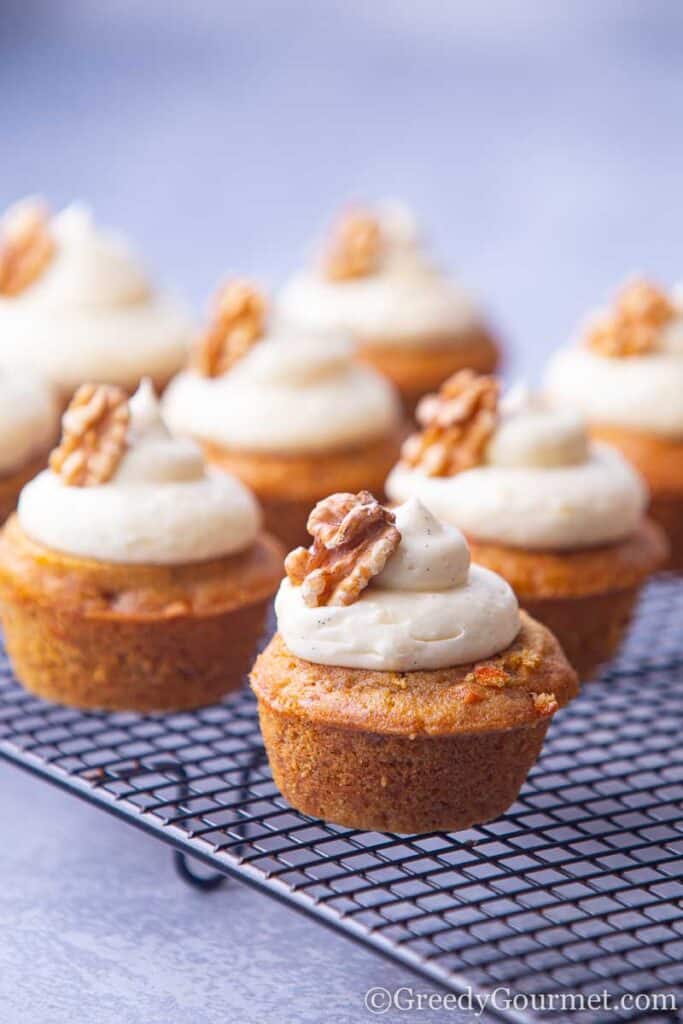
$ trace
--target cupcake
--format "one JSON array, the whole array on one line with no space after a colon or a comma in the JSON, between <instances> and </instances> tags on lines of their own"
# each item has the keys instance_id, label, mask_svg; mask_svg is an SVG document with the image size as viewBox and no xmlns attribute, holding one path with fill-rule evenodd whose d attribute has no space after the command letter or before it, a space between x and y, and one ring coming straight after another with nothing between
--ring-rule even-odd
<instances>
[{"instance_id":1,"label":"cupcake","mask_svg":"<svg viewBox=\"0 0 683 1024\"><path fill-rule=\"evenodd\" d=\"M438 387L445 378L465 366L489 373L498 363L499 354L496 342L475 305L462 286L433 266L424 252L411 214L396 204L380 204L375 211L354 210L341 218L333 229L324 255L314 266L294 275L285 285L279 297L278 310L285 321L310 332L348 331L356 340L358 357L379 371L397 386L410 413L421 395Z\"/></svg>"},{"instance_id":2,"label":"cupcake","mask_svg":"<svg viewBox=\"0 0 683 1024\"><path fill-rule=\"evenodd\" d=\"M646 281L634 281L621 290L613 309L595 314L587 323L580 343L559 351L551 361L545 377L545 390L550 400L559 405L569 405L581 410L589 424L592 435L620 449L646 479L651 493L650 514L668 533L671 544L670 567L683 571L683 289L679 288L670 295Z\"/></svg>"},{"instance_id":3,"label":"cupcake","mask_svg":"<svg viewBox=\"0 0 683 1024\"><path fill-rule=\"evenodd\" d=\"M244 281L232 281L217 296L213 321L195 346L190 366L171 383L163 400L164 415L173 432L200 440L209 463L239 477L254 491L263 506L266 526L291 547L306 539L306 520L312 504L333 490L380 489L400 449L403 429L399 402L390 384L372 369L353 363L350 344L344 337L321 337L287 332L266 323L265 302L257 290Z\"/></svg>"},{"instance_id":4,"label":"cupcake","mask_svg":"<svg viewBox=\"0 0 683 1024\"><path fill-rule=\"evenodd\" d=\"M471 563L467 545L460 531L438 521L417 499L390 512L366 493L333 495L315 506L308 523L313 545L290 552L276 602L278 631L254 665L250 679L258 700L261 727L275 782L292 806L309 815L354 828L404 833L462 829L497 817L511 805L540 751L552 714L578 692L576 677L551 633L519 610L512 590L497 574Z\"/></svg>"},{"instance_id":5,"label":"cupcake","mask_svg":"<svg viewBox=\"0 0 683 1024\"><path fill-rule=\"evenodd\" d=\"M500 403L497 380L462 371L444 384L438 394L424 398L416 412L422 430L405 442L401 460L387 479L386 492L395 503L417 496L437 517L462 529L469 539L473 560L501 574L511 584L525 610L552 630L582 679L615 654L642 583L665 560L667 545L661 530L644 517L648 492L642 479L618 451L602 443L589 443L582 420L575 412L553 410L521 394Z\"/></svg>"},{"instance_id":6,"label":"cupcake","mask_svg":"<svg viewBox=\"0 0 683 1024\"><path fill-rule=\"evenodd\" d=\"M132 394L142 376L149 376L160 389L184 362L190 334L186 314L172 298L155 290L122 239L97 228L86 208L72 205L53 218L40 204L26 200L7 211L0 235L0 360L31 369L37 367L58 388L65 405L76 387L87 380L115 384Z\"/></svg>"},{"instance_id":7,"label":"cupcake","mask_svg":"<svg viewBox=\"0 0 683 1024\"><path fill-rule=\"evenodd\" d=\"M14 509L20 492L25 483L39 472L47 462L48 452L55 442L59 429L59 412L56 398L50 386L30 371L1 367L0 372L0 525Z\"/></svg>"},{"instance_id":8,"label":"cupcake","mask_svg":"<svg viewBox=\"0 0 683 1024\"><path fill-rule=\"evenodd\" d=\"M62 441L50 456L50 466L22 489L17 513L8 520L0 536L0 609L8 652L18 679L34 694L77 707L147 711L189 708L212 702L239 686L262 628L266 606L280 579L283 553L278 542L261 532L258 504L242 484L228 475L206 473L199 449L191 441L172 439L162 422L152 388L146 381L129 403L124 391L112 385L84 385L78 390L64 416Z\"/></svg>"}]
</instances>

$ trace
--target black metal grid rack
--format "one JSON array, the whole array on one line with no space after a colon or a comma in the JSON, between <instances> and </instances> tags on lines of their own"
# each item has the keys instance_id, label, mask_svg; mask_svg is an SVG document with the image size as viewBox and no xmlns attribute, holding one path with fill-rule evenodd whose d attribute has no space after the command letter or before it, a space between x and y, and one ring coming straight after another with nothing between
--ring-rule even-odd
<instances>
[{"instance_id":1,"label":"black metal grid rack","mask_svg":"<svg viewBox=\"0 0 683 1024\"><path fill-rule=\"evenodd\" d=\"M51 705L31 697L14 681L4 655L0 661L0 755L118 815L172 844L181 854L192 855L304 911L454 991L503 987L520 994L566 991L644 994L673 991L683 1006L683 745L683 584L665 576L647 589L629 640L619 660L558 717L518 802L503 818L467 832L405 837L361 832L328 825L290 810L273 785L260 738L254 698L248 693L196 712L170 715L87 714ZM608 1012L551 1013L553 1020L675 1020L677 1015L616 1006ZM544 1014L511 1008L497 1011L509 1020L527 1020Z\"/></svg>"}]
</instances>

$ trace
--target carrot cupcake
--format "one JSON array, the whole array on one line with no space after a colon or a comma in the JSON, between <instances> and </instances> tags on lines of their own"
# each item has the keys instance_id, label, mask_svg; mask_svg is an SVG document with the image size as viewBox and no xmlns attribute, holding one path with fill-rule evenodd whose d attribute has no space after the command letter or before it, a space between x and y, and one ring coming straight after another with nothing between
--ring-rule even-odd
<instances>
[{"instance_id":1,"label":"carrot cupcake","mask_svg":"<svg viewBox=\"0 0 683 1024\"><path fill-rule=\"evenodd\" d=\"M129 403L124 392L112 385L84 385L78 390L63 418L63 439L50 458L50 466L22 490L17 513L8 520L0 537L0 607L7 649L18 678L31 691L50 700L86 708L158 710L189 708L210 702L239 686L262 627L266 606L280 579L283 553L278 542L261 532L257 502L240 482L227 475L206 473L199 449L192 442L171 438L162 422L151 386L146 381Z\"/></svg>"},{"instance_id":2,"label":"carrot cupcake","mask_svg":"<svg viewBox=\"0 0 683 1024\"><path fill-rule=\"evenodd\" d=\"M305 525L311 505L332 490L371 487L379 491L399 451L403 428L399 402L390 384L372 369L352 363L350 343L342 337L314 337L286 332L266 324L265 303L259 292L246 282L232 281L218 294L213 322L197 344L189 368L171 383L163 400L164 415L172 431L199 439L210 463L239 477L253 490L263 505L266 527L292 546L306 539Z\"/></svg>"},{"instance_id":3,"label":"carrot cupcake","mask_svg":"<svg viewBox=\"0 0 683 1024\"><path fill-rule=\"evenodd\" d=\"M520 394L500 404L496 379L462 371L444 384L438 394L424 398L416 411L422 431L406 441L401 460L387 479L386 492L397 503L416 495L440 518L461 528L469 539L473 559L506 577L526 611L553 631L582 679L615 653L630 616L638 590L648 575L662 565L668 548L660 528L643 517L648 495L644 482L620 453L605 444L588 442L582 420L573 412L552 410Z\"/></svg>"},{"instance_id":4,"label":"carrot cupcake","mask_svg":"<svg viewBox=\"0 0 683 1024\"><path fill-rule=\"evenodd\" d=\"M186 314L171 297L155 290L122 239L97 228L86 208L72 205L53 218L40 204L27 200L8 210L0 232L0 360L31 369L37 367L60 390L65 405L76 387L84 381L113 382L132 394L143 375L149 375L160 389L183 363L190 335Z\"/></svg>"},{"instance_id":5,"label":"carrot cupcake","mask_svg":"<svg viewBox=\"0 0 683 1024\"><path fill-rule=\"evenodd\" d=\"M588 421L592 435L619 448L647 480L651 494L650 514L668 533L672 548L670 566L683 571L683 289L678 288L670 295L646 281L634 281L621 290L613 309L595 314L587 323L580 343L559 351L549 365L545 380L545 390L550 400L560 405L570 405L580 410Z\"/></svg>"},{"instance_id":6,"label":"carrot cupcake","mask_svg":"<svg viewBox=\"0 0 683 1024\"><path fill-rule=\"evenodd\" d=\"M58 435L59 425L59 411L55 395L49 385L33 373L12 368L0 368L0 524L14 510L21 489L47 462L48 453Z\"/></svg>"},{"instance_id":7,"label":"carrot cupcake","mask_svg":"<svg viewBox=\"0 0 683 1024\"><path fill-rule=\"evenodd\" d=\"M498 575L471 563L463 534L439 521L414 499L390 513L367 493L334 495L317 504L308 520L313 546L291 551L276 602L278 632L256 662L250 678L258 699L261 728L275 781L289 802L304 813L350 827L404 833L462 829L497 817L511 805L539 753L552 714L578 692L576 677L551 633L519 610L512 590Z\"/></svg>"},{"instance_id":8,"label":"carrot cupcake","mask_svg":"<svg viewBox=\"0 0 683 1024\"><path fill-rule=\"evenodd\" d=\"M356 339L358 356L386 376L397 386L410 412L421 395L438 387L446 377L465 366L487 373L497 366L499 355L497 344L478 309L460 284L433 267L423 249L411 214L396 204L379 204L375 210L352 211L340 219L333 230L324 255L313 267L295 274L283 288L277 308L285 321L311 332L347 331Z\"/></svg>"}]
</instances>

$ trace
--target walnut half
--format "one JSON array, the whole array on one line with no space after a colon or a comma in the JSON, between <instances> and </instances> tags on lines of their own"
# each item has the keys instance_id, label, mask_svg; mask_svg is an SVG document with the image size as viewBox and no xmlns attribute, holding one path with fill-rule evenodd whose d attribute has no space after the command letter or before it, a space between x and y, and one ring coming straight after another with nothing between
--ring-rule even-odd
<instances>
[{"instance_id":1,"label":"walnut half","mask_svg":"<svg viewBox=\"0 0 683 1024\"><path fill-rule=\"evenodd\" d=\"M594 322L586 337L586 345L601 355L611 357L623 357L643 355L657 350L661 329L676 316L676 310L668 295L655 285L645 280L637 279L626 285L619 294L614 308Z\"/></svg>"},{"instance_id":2,"label":"walnut half","mask_svg":"<svg viewBox=\"0 0 683 1024\"><path fill-rule=\"evenodd\" d=\"M91 486L107 482L113 476L125 451L130 416L127 395L121 388L111 385L83 384L75 393L62 419L63 432L60 445L50 454L49 467L70 486Z\"/></svg>"},{"instance_id":3,"label":"walnut half","mask_svg":"<svg viewBox=\"0 0 683 1024\"><path fill-rule=\"evenodd\" d=\"M285 560L285 569L290 582L302 588L303 601L310 607L325 605L348 605L355 602L373 577L380 573L400 542L401 536L395 525L395 515L383 506L366 490L357 494L345 493L334 494L316 504L309 517L307 528L314 540L310 548L299 547L290 553Z\"/></svg>"},{"instance_id":4,"label":"walnut half","mask_svg":"<svg viewBox=\"0 0 683 1024\"><path fill-rule=\"evenodd\" d=\"M411 467L418 467L429 476L451 476L482 463L488 443L496 427L499 385L494 377L477 375L473 370L464 369L451 376L442 386L439 393L425 396L418 405L415 416L423 429L407 439L402 448L402 460Z\"/></svg>"},{"instance_id":5,"label":"walnut half","mask_svg":"<svg viewBox=\"0 0 683 1024\"><path fill-rule=\"evenodd\" d=\"M333 228L329 241L323 264L324 275L331 281L340 281L368 276L377 271L381 259L383 242L381 227L378 219L365 211L357 210L348 213L340 218Z\"/></svg>"},{"instance_id":6,"label":"walnut half","mask_svg":"<svg viewBox=\"0 0 683 1024\"><path fill-rule=\"evenodd\" d=\"M21 293L40 276L54 255L55 245L50 229L49 214L41 203L34 201L25 201L11 208L3 219L2 232L0 239L0 296L15 296Z\"/></svg>"},{"instance_id":7,"label":"walnut half","mask_svg":"<svg viewBox=\"0 0 683 1024\"><path fill-rule=\"evenodd\" d=\"M192 356L192 364L201 375L208 377L222 376L244 355L263 334L265 329L266 309L265 299L257 288L246 280L236 279L226 283L218 292L215 298L211 320L206 330L196 342Z\"/></svg>"}]
</instances>

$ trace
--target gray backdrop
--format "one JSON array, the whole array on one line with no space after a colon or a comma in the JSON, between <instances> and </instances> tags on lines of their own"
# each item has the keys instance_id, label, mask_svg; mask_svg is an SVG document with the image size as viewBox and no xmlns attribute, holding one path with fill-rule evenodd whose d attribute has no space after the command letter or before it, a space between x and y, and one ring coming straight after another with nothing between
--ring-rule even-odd
<instances>
[{"instance_id":1,"label":"gray backdrop","mask_svg":"<svg viewBox=\"0 0 683 1024\"><path fill-rule=\"evenodd\" d=\"M321 0L317 3L174 3L157 0L0 0L0 207L28 192L42 192L56 205L78 196L90 200L101 219L129 231L159 277L177 285L198 308L225 272L249 272L274 285L302 255L312 234L342 199L396 195L416 206L440 253L484 298L511 347L510 372L535 376L546 352L564 339L585 307L601 299L626 271L647 270L669 282L681 275L681 150L683 6L666 0L483 0L477 4L422 0ZM374 1019L361 1008L367 987L411 983L410 976L235 883L210 897L191 892L174 879L167 849L102 814L0 764L0 1024L171 1024L353 1022ZM409 1016L430 1023L456 1020L455 1014L427 1012ZM392 1023L409 1014L380 1017Z\"/></svg>"}]
</instances>

